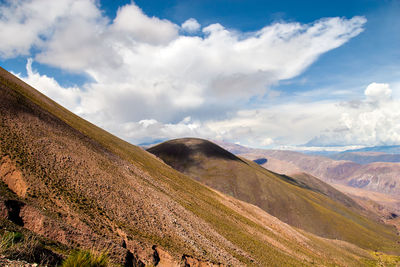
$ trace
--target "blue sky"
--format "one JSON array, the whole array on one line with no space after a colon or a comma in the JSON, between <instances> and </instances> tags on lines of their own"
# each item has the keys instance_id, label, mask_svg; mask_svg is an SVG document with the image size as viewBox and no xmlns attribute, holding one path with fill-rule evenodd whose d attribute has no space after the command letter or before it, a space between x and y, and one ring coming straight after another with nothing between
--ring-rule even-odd
<instances>
[{"instance_id":1,"label":"blue sky","mask_svg":"<svg viewBox=\"0 0 400 267\"><path fill-rule=\"evenodd\" d=\"M133 143L140 143L186 136L194 136L240 143L248 146L305 149L345 149L351 147L400 144L399 114L400 78L400 1L247 1L241 0L147 1L121 1L61 0L57 1L0 1L0 34L5 37L0 45L0 66L19 75L22 79L79 115Z\"/></svg>"}]
</instances>

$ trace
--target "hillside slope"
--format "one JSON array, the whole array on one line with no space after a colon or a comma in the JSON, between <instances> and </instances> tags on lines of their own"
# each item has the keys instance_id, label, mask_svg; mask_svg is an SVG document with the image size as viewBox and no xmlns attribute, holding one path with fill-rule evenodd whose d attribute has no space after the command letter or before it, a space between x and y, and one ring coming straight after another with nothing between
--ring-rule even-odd
<instances>
[{"instance_id":1,"label":"hillside slope","mask_svg":"<svg viewBox=\"0 0 400 267\"><path fill-rule=\"evenodd\" d=\"M391 250L389 246L396 250L398 237L394 237L393 227L388 227L360 214L362 209L355 201L328 185L312 177L300 177L296 179L271 172L250 161L246 161L232 154L213 143L202 139L184 138L165 142L148 149L148 151L156 155L172 167L215 189L252 204L256 205L281 220L291 225L324 237L344 240L365 248L371 249L375 246Z\"/></svg>"},{"instance_id":2,"label":"hillside slope","mask_svg":"<svg viewBox=\"0 0 400 267\"><path fill-rule=\"evenodd\" d=\"M386 223L396 225L400 232L400 195L396 196L375 192L353 187L337 184L332 184L334 187L350 196L361 205L367 209L381 217Z\"/></svg>"},{"instance_id":3,"label":"hillside slope","mask_svg":"<svg viewBox=\"0 0 400 267\"><path fill-rule=\"evenodd\" d=\"M60 243L68 248L93 248L97 250L108 249L113 261L128 266L141 265L176 266L180 265L195 266L200 262L230 265L281 266L286 265L297 266L314 264L325 265L359 266L376 262L370 253L346 242L324 239L289 226L256 207L217 192L176 171L141 149L123 141L73 114L41 94L4 70L0 68L0 164L1 176L0 213L2 225L13 224ZM373 240L371 248L396 253L400 252L393 246L392 233L388 231L381 240ZM61 253L56 249L53 253Z\"/></svg>"}]
</instances>

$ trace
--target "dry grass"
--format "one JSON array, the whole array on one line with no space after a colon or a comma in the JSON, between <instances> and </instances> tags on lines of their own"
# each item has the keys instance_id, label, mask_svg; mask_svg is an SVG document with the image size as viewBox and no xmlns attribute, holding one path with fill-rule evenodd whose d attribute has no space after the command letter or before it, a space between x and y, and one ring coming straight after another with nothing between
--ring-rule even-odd
<instances>
[{"instance_id":1,"label":"dry grass","mask_svg":"<svg viewBox=\"0 0 400 267\"><path fill-rule=\"evenodd\" d=\"M0 241L0 254L6 256L7 258L28 261L26 262L38 263L42 265L48 265L52 266L56 265L60 263L61 257L48 249L45 246L41 239L36 236L32 234L23 235L21 232L5 231L1 234Z\"/></svg>"}]
</instances>

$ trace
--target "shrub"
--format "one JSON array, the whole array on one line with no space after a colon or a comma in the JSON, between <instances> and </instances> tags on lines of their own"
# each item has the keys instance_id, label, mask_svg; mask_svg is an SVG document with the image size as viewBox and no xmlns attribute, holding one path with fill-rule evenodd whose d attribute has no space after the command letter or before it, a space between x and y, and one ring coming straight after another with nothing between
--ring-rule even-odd
<instances>
[{"instance_id":1,"label":"shrub","mask_svg":"<svg viewBox=\"0 0 400 267\"><path fill-rule=\"evenodd\" d=\"M15 244L23 240L23 236L22 233L18 232L4 232L0 240L0 253L2 253L3 254L7 249L11 247Z\"/></svg>"},{"instance_id":2,"label":"shrub","mask_svg":"<svg viewBox=\"0 0 400 267\"><path fill-rule=\"evenodd\" d=\"M108 266L109 259L108 255L104 252L100 252L83 250L79 250L72 254L63 262L62 267L104 267Z\"/></svg>"},{"instance_id":3,"label":"shrub","mask_svg":"<svg viewBox=\"0 0 400 267\"><path fill-rule=\"evenodd\" d=\"M5 231L2 235L0 239L0 253L8 258L18 260L24 260L31 263L36 262L45 265L58 265L61 261L61 257L57 254L46 248L38 238L34 235L24 235L20 232L13 232Z\"/></svg>"}]
</instances>

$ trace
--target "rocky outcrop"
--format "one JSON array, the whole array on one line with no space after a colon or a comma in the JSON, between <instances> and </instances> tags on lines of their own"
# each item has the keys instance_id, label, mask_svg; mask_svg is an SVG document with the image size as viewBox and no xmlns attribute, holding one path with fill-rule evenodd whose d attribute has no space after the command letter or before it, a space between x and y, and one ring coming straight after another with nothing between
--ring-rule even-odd
<instances>
[{"instance_id":1,"label":"rocky outcrop","mask_svg":"<svg viewBox=\"0 0 400 267\"><path fill-rule=\"evenodd\" d=\"M192 256L184 254L182 256L180 261L176 259L167 252L161 248L157 246L153 246L154 254L153 253L154 263L152 263L156 266L167 267L178 267L182 266L189 267L221 267L226 265L224 265L219 263L215 263L205 260L198 259Z\"/></svg>"},{"instance_id":2,"label":"rocky outcrop","mask_svg":"<svg viewBox=\"0 0 400 267\"><path fill-rule=\"evenodd\" d=\"M24 179L23 175L21 171L17 169L16 164L11 160L9 156L6 156L1 159L0 160L0 178L7 184L10 189L11 190L19 196L21 197L25 197L28 187L28 186Z\"/></svg>"},{"instance_id":3,"label":"rocky outcrop","mask_svg":"<svg viewBox=\"0 0 400 267\"><path fill-rule=\"evenodd\" d=\"M219 263L215 263L208 261L200 260L187 255L183 255L182 260L183 266L188 267L222 267L226 265L224 265Z\"/></svg>"}]
</instances>

